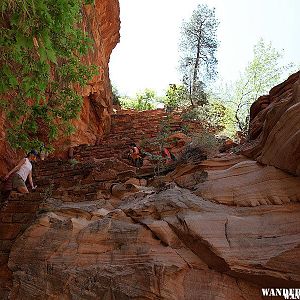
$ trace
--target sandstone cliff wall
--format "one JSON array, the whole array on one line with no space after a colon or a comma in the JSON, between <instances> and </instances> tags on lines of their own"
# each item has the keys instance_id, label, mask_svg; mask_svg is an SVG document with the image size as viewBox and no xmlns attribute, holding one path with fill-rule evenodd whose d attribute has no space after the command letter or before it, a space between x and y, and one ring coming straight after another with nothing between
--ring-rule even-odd
<instances>
[{"instance_id":1,"label":"sandstone cliff wall","mask_svg":"<svg viewBox=\"0 0 300 300\"><path fill-rule=\"evenodd\" d=\"M100 145L84 145L74 148L75 163L68 160L52 159L38 162L34 170L34 178L38 187L34 192L24 196L13 194L0 208L0 296L4 299L139 299L262 300L261 288L272 287L298 287L300 282L300 177L296 177L271 166L264 166L241 155L231 154L221 154L205 161L194 159L181 164L165 176L152 176L158 172L156 162L150 160L139 169L135 168L123 154L134 137L142 137L149 140L158 134L160 120L164 118L164 111L155 111L112 114L112 130ZM175 117L170 126L174 131L181 127ZM176 145L179 149L184 141L179 140ZM142 120L152 126L141 126Z\"/></svg>"},{"instance_id":2,"label":"sandstone cliff wall","mask_svg":"<svg viewBox=\"0 0 300 300\"><path fill-rule=\"evenodd\" d=\"M271 89L269 95L260 97L251 107L250 120L250 142L245 145L242 153L264 164L271 165L286 171L295 175L300 175L300 71L289 77L287 80Z\"/></svg>"},{"instance_id":3,"label":"sandstone cliff wall","mask_svg":"<svg viewBox=\"0 0 300 300\"><path fill-rule=\"evenodd\" d=\"M55 144L60 148L83 143L95 143L96 139L102 136L110 130L110 114L112 106L112 96L108 65L111 52L119 40L120 19L119 18L119 4L118 0L96 0L94 5L86 5L83 9L83 29L88 32L95 42L94 49L83 60L89 64L96 64L99 68L99 75L95 76L86 88L82 92L84 99L83 108L79 119L74 122L77 129L76 133L68 139L60 140ZM5 141L5 123L3 115L0 118L0 176L4 175L23 154L21 151L17 152L13 151Z\"/></svg>"},{"instance_id":4,"label":"sandstone cliff wall","mask_svg":"<svg viewBox=\"0 0 300 300\"><path fill-rule=\"evenodd\" d=\"M84 98L84 104L80 120L75 123L77 130L76 134L72 136L71 143L77 145L81 143L94 143L98 137L100 137L110 129L110 114L112 107L112 94L109 76L109 68L108 66L111 53L114 48L119 41L120 35L119 3L118 0L96 0L94 5L86 5L83 10L83 28L92 37L95 42L94 47L94 51L90 51L89 55L85 58L85 62L89 64L95 64L99 66L99 75L94 77L93 81L81 92Z\"/></svg>"}]
</instances>

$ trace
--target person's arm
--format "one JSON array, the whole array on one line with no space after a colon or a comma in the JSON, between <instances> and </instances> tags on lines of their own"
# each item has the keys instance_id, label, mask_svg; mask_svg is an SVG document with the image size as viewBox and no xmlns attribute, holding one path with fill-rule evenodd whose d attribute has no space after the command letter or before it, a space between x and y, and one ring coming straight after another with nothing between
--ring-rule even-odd
<instances>
[{"instance_id":1,"label":"person's arm","mask_svg":"<svg viewBox=\"0 0 300 300\"><path fill-rule=\"evenodd\" d=\"M15 172L19 170L24 163L26 162L25 158L23 158L18 164L18 165L13 168L4 178L4 180L7 180L10 175Z\"/></svg>"},{"instance_id":2,"label":"person's arm","mask_svg":"<svg viewBox=\"0 0 300 300\"><path fill-rule=\"evenodd\" d=\"M29 174L28 173L28 178L31 188L34 189L37 187L33 185L32 172L31 170Z\"/></svg>"}]
</instances>

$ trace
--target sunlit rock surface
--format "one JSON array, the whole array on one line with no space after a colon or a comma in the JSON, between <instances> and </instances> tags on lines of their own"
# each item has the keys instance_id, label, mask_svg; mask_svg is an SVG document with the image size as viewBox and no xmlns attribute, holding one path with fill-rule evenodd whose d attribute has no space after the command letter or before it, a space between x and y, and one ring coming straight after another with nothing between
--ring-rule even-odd
<instances>
[{"instance_id":1,"label":"sunlit rock surface","mask_svg":"<svg viewBox=\"0 0 300 300\"><path fill-rule=\"evenodd\" d=\"M244 148L243 153L251 157L264 164L271 165L299 176L300 174L300 71L289 77L286 81L271 89L269 95L260 97L251 107L250 132L250 142Z\"/></svg>"},{"instance_id":2,"label":"sunlit rock surface","mask_svg":"<svg viewBox=\"0 0 300 300\"><path fill-rule=\"evenodd\" d=\"M253 206L264 205L281 204L293 202L300 202L300 177L296 177L278 169L272 166L262 165L257 162L235 154L230 155L222 155L195 165L187 165L183 168L179 168L168 176L180 186L193 189L195 194L213 202L234 206ZM203 171L207 172L207 176L203 176Z\"/></svg>"},{"instance_id":3,"label":"sunlit rock surface","mask_svg":"<svg viewBox=\"0 0 300 300\"><path fill-rule=\"evenodd\" d=\"M101 204L93 203L98 207L79 205L76 211L67 202L51 212L42 213L37 219L14 244L11 251L8 265L13 273L12 297L19 299L34 297L64 298L71 299L78 297L84 299L129 299L137 297L143 299L213 299L217 298L232 299L261 299L259 286L294 286L300 283L299 263L300 239L299 233L300 207L296 204L272 206L238 208L212 203L193 194L189 191L175 186L160 192L153 192L147 195L130 196L114 208L100 211Z\"/></svg>"},{"instance_id":4,"label":"sunlit rock surface","mask_svg":"<svg viewBox=\"0 0 300 300\"><path fill-rule=\"evenodd\" d=\"M296 178L273 167L262 166L240 155L224 155L201 162L178 166L173 172L159 179L165 183L158 186L151 186L151 180L140 179L141 173L124 159L110 158L94 159L80 161L80 153L77 153L78 162L55 160L44 161L36 170L39 188L36 192L29 195L12 197L1 209L0 240L1 253L0 281L4 299L75 299L262 299L261 287L295 287L300 285L300 206L298 202L289 202L285 199L294 186L279 185L278 177L288 180ZM272 201L272 187L272 181L277 182L277 202ZM234 189L241 192L235 197L230 197ZM264 204L261 199L270 199ZM264 186L259 184L264 178Z\"/></svg>"}]
</instances>

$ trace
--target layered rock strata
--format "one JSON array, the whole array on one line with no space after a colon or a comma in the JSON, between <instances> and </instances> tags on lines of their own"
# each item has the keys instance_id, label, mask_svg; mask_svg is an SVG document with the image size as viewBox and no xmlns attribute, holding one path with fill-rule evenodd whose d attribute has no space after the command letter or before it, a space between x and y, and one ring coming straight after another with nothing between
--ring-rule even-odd
<instances>
[{"instance_id":1,"label":"layered rock strata","mask_svg":"<svg viewBox=\"0 0 300 300\"><path fill-rule=\"evenodd\" d=\"M243 153L251 157L264 164L271 165L299 176L300 174L300 71L289 77L286 81L271 89L269 95L260 97L251 107L250 122L250 142L244 146Z\"/></svg>"},{"instance_id":2,"label":"layered rock strata","mask_svg":"<svg viewBox=\"0 0 300 300\"><path fill-rule=\"evenodd\" d=\"M6 257L2 256L1 279L4 288L2 292L13 299L49 298L54 299L206 299L262 299L260 287L297 287L300 283L299 263L300 247L300 203L287 203L284 195L294 187L277 186L278 198L283 201L265 203L260 200L254 203L253 198L261 199L265 196L262 187L256 187L260 180L248 183L248 194L253 196L245 200L243 192L235 198L229 197L234 189L247 190L247 181L266 168L237 155L223 155L218 158L179 167L172 173L159 179L164 183L157 187L151 186L150 181L137 179L137 169L116 158L92 159L79 162L55 160L45 162L36 169L39 189L36 193L9 201L1 210L0 248L6 251ZM270 172L265 178L264 186L272 185L273 180L277 179L278 173ZM215 180L217 189L211 189ZM287 175L287 179L296 179L291 175ZM223 186L221 193L217 186ZM205 171L208 177L202 176Z\"/></svg>"},{"instance_id":3,"label":"layered rock strata","mask_svg":"<svg viewBox=\"0 0 300 300\"><path fill-rule=\"evenodd\" d=\"M179 186L192 189L194 193L210 201L217 203L225 204L229 206L248 206L271 205L300 202L300 177L296 177L274 167L260 164L241 155L227 154L207 160L198 164L188 164L183 168L181 167L175 170L167 176L167 181L175 181ZM203 177L203 171L208 175Z\"/></svg>"},{"instance_id":4,"label":"layered rock strata","mask_svg":"<svg viewBox=\"0 0 300 300\"><path fill-rule=\"evenodd\" d=\"M299 287L300 283L300 203L300 178L291 173L297 164L297 159L287 173L273 166L254 161L242 155L224 154L205 160L202 152L191 160L179 164L165 176L156 176L154 164L137 169L131 165L124 155L130 142L141 142L148 139L152 145L160 133L161 121L166 117L163 111L158 110L151 112L121 112L113 116L111 134L96 145L84 145L73 148L71 160L50 159L39 163L35 168L36 192L25 196L13 195L1 206L0 217L0 294L3 299L197 299L205 300L222 299L263 299L260 288L273 287ZM176 133L169 142L173 144L175 153L182 151L189 141L183 133ZM182 129L182 122L174 115L169 124L174 131ZM194 124L194 130L203 130L199 124ZM266 120L260 132L265 130Z\"/></svg>"}]
</instances>

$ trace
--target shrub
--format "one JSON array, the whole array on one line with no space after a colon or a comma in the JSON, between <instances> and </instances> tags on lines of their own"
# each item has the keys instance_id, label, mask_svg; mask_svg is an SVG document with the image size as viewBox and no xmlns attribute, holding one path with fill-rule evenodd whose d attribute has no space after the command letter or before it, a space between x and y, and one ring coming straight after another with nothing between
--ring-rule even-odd
<instances>
[{"instance_id":1,"label":"shrub","mask_svg":"<svg viewBox=\"0 0 300 300\"><path fill-rule=\"evenodd\" d=\"M214 154L219 151L218 150L220 143L219 141L214 134L210 133L203 133L199 134L196 134L192 136L192 140L190 144L188 144L184 151L178 160L178 164L183 163L192 162L194 163L199 162L205 160L209 156Z\"/></svg>"},{"instance_id":2,"label":"shrub","mask_svg":"<svg viewBox=\"0 0 300 300\"><path fill-rule=\"evenodd\" d=\"M118 98L122 107L128 109L141 110L139 111L146 110L150 110L155 108L155 107L154 103L157 102L157 97L154 91L150 89L146 89L142 92L137 94L135 98L125 97Z\"/></svg>"},{"instance_id":3,"label":"shrub","mask_svg":"<svg viewBox=\"0 0 300 300\"><path fill-rule=\"evenodd\" d=\"M79 92L80 88L86 85L91 78L97 73L96 67L84 65L81 60L82 56L87 54L92 45L92 41L78 25L82 19L82 5L93 1L75 0L44 0L19 1L3 0L0 8L2 16L0 60L1 64L0 75L0 107L4 110L8 124L7 134L8 140L12 147L27 150L33 148L39 148L44 143L48 145L61 134L71 134L75 129L70 120L77 118L81 110L82 102L82 97Z\"/></svg>"},{"instance_id":4,"label":"shrub","mask_svg":"<svg viewBox=\"0 0 300 300\"><path fill-rule=\"evenodd\" d=\"M207 129L218 132L224 129L226 124L226 120L228 116L228 110L222 103L218 102L212 102L203 106L191 109L186 111L182 114L182 118L185 120L198 121L202 121L202 125Z\"/></svg>"}]
</instances>

